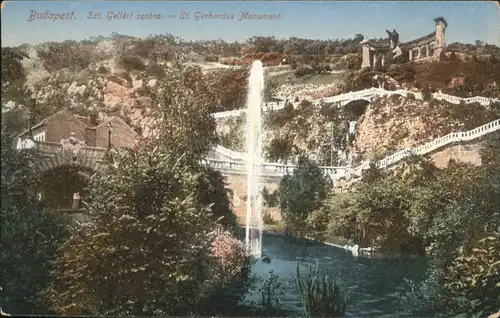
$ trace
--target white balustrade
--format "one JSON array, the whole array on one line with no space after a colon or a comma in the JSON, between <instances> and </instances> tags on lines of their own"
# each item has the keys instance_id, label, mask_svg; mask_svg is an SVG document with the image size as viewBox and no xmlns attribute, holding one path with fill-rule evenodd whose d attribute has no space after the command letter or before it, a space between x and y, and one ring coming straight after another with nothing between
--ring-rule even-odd
<instances>
[{"instance_id":1,"label":"white balustrade","mask_svg":"<svg viewBox=\"0 0 500 318\"><path fill-rule=\"evenodd\" d=\"M423 100L423 94L404 90L397 90L391 91L379 88L371 88L364 90L346 93L316 100L312 100L313 105L318 105L322 102L327 103L333 103L338 102L343 106L354 100L364 99L369 101L372 98L376 96L380 97L394 95L408 96L408 94L413 94L417 100ZM488 106L491 102L499 102L499 99L477 96L468 98L464 98L440 93L433 93L432 98L439 100L445 100L448 102L455 104L460 104L463 100L466 104L475 103L479 103L484 106ZM246 108L236 110L214 113L213 115L216 119L238 116L246 112ZM263 107L263 111L284 109L285 105L285 102L272 102Z\"/></svg>"},{"instance_id":2,"label":"white balustrade","mask_svg":"<svg viewBox=\"0 0 500 318\"><path fill-rule=\"evenodd\" d=\"M411 155L424 155L449 144L460 141L467 141L475 139L496 131L500 130L500 119L498 119L469 131L452 133L433 140L423 145L418 147L401 150L376 162L375 165L378 168L384 168L394 164ZM227 156L233 156L230 158L238 158L243 160L239 162L208 159L204 162L216 169L245 172L246 163L244 162L245 154L234 152L221 146L213 148L218 152ZM347 167L340 167L320 166L319 168L332 179L338 179L346 176L348 172L360 175L362 171L370 168L370 162L364 162L364 163L352 169ZM292 173L296 166L276 163L264 163L262 166L262 172L264 176L282 176L288 173Z\"/></svg>"}]
</instances>

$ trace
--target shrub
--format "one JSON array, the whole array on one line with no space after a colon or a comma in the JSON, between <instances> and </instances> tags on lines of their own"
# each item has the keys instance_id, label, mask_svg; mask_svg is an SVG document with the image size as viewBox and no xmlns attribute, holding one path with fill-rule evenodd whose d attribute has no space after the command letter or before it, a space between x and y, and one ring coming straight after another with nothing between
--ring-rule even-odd
<instances>
[{"instance_id":1,"label":"shrub","mask_svg":"<svg viewBox=\"0 0 500 318\"><path fill-rule=\"evenodd\" d=\"M327 195L330 185L328 178L324 176L322 172L317 165L305 157L300 157L297 166L294 171L293 175L286 174L282 179L278 191L279 203L285 222L290 229L294 231L299 231L303 230L304 223L311 212L321 207Z\"/></svg>"},{"instance_id":2,"label":"shrub","mask_svg":"<svg viewBox=\"0 0 500 318\"><path fill-rule=\"evenodd\" d=\"M301 278L300 271L300 264L297 262L297 281L304 308L304 314L308 317L344 317L350 298L347 291L339 280L335 281L330 276L322 274L317 267L309 266L307 275L305 278Z\"/></svg>"},{"instance_id":3,"label":"shrub","mask_svg":"<svg viewBox=\"0 0 500 318\"><path fill-rule=\"evenodd\" d=\"M289 140L276 138L272 140L266 148L266 156L268 160L275 161L288 158L292 153L292 149L293 145Z\"/></svg>"},{"instance_id":4,"label":"shrub","mask_svg":"<svg viewBox=\"0 0 500 318\"><path fill-rule=\"evenodd\" d=\"M277 275L275 275L273 271L270 271L268 277L263 281L262 285L259 290L260 296L258 304L261 309L260 315L270 316L274 316L278 314L280 309L281 302L280 298L284 296L284 289Z\"/></svg>"},{"instance_id":5,"label":"shrub","mask_svg":"<svg viewBox=\"0 0 500 318\"><path fill-rule=\"evenodd\" d=\"M220 172L208 167L199 167L197 191L198 194L197 201L204 205L211 205L212 219L222 226L226 229L231 229L235 228L237 223L235 214L231 207L230 198L233 194L229 188L226 188L226 179Z\"/></svg>"},{"instance_id":6,"label":"shrub","mask_svg":"<svg viewBox=\"0 0 500 318\"><path fill-rule=\"evenodd\" d=\"M313 211L309 219L309 229L314 232L324 232L327 230L329 221L329 217L328 212L324 209L318 209L320 210Z\"/></svg>"},{"instance_id":7,"label":"shrub","mask_svg":"<svg viewBox=\"0 0 500 318\"><path fill-rule=\"evenodd\" d=\"M157 79L163 79L166 73L165 74L164 66L161 65L155 62L151 62L147 65L146 69L146 73L151 76L152 76Z\"/></svg>"},{"instance_id":8,"label":"shrub","mask_svg":"<svg viewBox=\"0 0 500 318\"><path fill-rule=\"evenodd\" d=\"M275 222L271 216L269 212L264 212L263 217L262 215L262 219L263 223L267 225L274 224Z\"/></svg>"},{"instance_id":9,"label":"shrub","mask_svg":"<svg viewBox=\"0 0 500 318\"><path fill-rule=\"evenodd\" d=\"M262 194L264 202L264 206L265 205L269 207L275 207L278 203L278 194L276 190L272 192L271 192L266 188L268 187L264 187L262 190Z\"/></svg>"},{"instance_id":10,"label":"shrub","mask_svg":"<svg viewBox=\"0 0 500 318\"><path fill-rule=\"evenodd\" d=\"M92 63L96 61L101 57L96 52L95 44L78 43L75 41L70 40L59 43L49 42L51 43L45 43L37 49L37 54L43 62L44 66L50 73L64 68L75 69L85 69Z\"/></svg>"},{"instance_id":11,"label":"shrub","mask_svg":"<svg viewBox=\"0 0 500 318\"><path fill-rule=\"evenodd\" d=\"M219 61L219 57L215 55L207 55L209 56L205 56L204 59L205 62L217 62Z\"/></svg>"},{"instance_id":12,"label":"shrub","mask_svg":"<svg viewBox=\"0 0 500 318\"><path fill-rule=\"evenodd\" d=\"M57 262L56 278L47 295L55 312L62 314L117 315L153 315L188 314L196 310L204 283L210 279L210 233L214 227L209 207L196 202L196 175L194 171L180 165L177 158L167 152L147 146L136 151L124 151L112 157L108 167L93 177L89 185L88 210L94 225L82 229L64 244ZM195 305L187 303L184 299L191 299Z\"/></svg>"},{"instance_id":13,"label":"shrub","mask_svg":"<svg viewBox=\"0 0 500 318\"><path fill-rule=\"evenodd\" d=\"M141 57L132 55L127 55L120 57L118 60L119 65L129 72L136 70L137 71L141 71L146 70L146 65L144 62Z\"/></svg>"},{"instance_id":14,"label":"shrub","mask_svg":"<svg viewBox=\"0 0 500 318\"><path fill-rule=\"evenodd\" d=\"M53 263L57 256L57 250L69 236L66 219L47 209L37 198L39 186L38 177L40 173L35 167L40 158L34 153L28 150L20 152L13 148L13 139L2 128L1 141L1 174L2 178L1 185L1 231L2 235L1 246L1 285L2 289L1 298L2 309L9 314L23 315L32 314L50 314L47 303L40 294L48 287L52 279L51 272L53 268Z\"/></svg>"},{"instance_id":15,"label":"shrub","mask_svg":"<svg viewBox=\"0 0 500 318\"><path fill-rule=\"evenodd\" d=\"M223 315L233 314L239 304L243 299L249 289L253 286L254 282L251 273L251 266L252 262L251 258L246 252L244 244L225 230L216 234L211 244L212 255L214 256L214 265L211 278L205 284L205 290L201 306L198 312L203 315L214 314Z\"/></svg>"},{"instance_id":16,"label":"shrub","mask_svg":"<svg viewBox=\"0 0 500 318\"><path fill-rule=\"evenodd\" d=\"M230 69L218 72L214 74L210 74L210 86L217 96L220 101L220 106L216 111L225 111L242 108L245 105L248 92L248 69Z\"/></svg>"},{"instance_id":17,"label":"shrub","mask_svg":"<svg viewBox=\"0 0 500 318\"><path fill-rule=\"evenodd\" d=\"M294 71L294 75L297 77L303 77L307 75L315 74L317 72L315 69L308 66L303 66L296 68Z\"/></svg>"}]
</instances>

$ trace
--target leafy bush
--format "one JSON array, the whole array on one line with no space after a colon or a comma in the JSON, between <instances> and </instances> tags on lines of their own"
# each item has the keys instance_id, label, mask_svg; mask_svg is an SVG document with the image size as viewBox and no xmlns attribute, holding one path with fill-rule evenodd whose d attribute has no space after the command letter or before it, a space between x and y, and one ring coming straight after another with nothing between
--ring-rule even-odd
<instances>
[{"instance_id":1,"label":"leafy bush","mask_svg":"<svg viewBox=\"0 0 500 318\"><path fill-rule=\"evenodd\" d=\"M214 268L210 280L206 282L206 294L203 298L201 306L198 312L204 315L212 314L225 315L232 315L237 309L238 304L242 301L248 290L253 286L254 282L251 272L252 259L246 252L244 244L225 230L216 234L212 242L212 254L214 257Z\"/></svg>"},{"instance_id":2,"label":"leafy bush","mask_svg":"<svg viewBox=\"0 0 500 318\"><path fill-rule=\"evenodd\" d=\"M300 271L300 264L297 262L297 281L304 308L304 313L306 317L344 317L350 298L347 291L339 280L335 281L330 276L322 274L317 267L309 266L307 275L305 278L301 278Z\"/></svg>"},{"instance_id":3,"label":"leafy bush","mask_svg":"<svg viewBox=\"0 0 500 318\"><path fill-rule=\"evenodd\" d=\"M272 127L281 127L285 125L286 123L291 121L297 114L297 112L294 107L292 103L287 103L284 108L281 109L276 111L271 111L267 116L266 121L266 125Z\"/></svg>"},{"instance_id":4,"label":"leafy bush","mask_svg":"<svg viewBox=\"0 0 500 318\"><path fill-rule=\"evenodd\" d=\"M421 313L427 315L438 312L448 316L462 315L469 317L486 315L497 310L499 301L499 276L500 249L498 227L500 223L499 204L500 167L497 159L499 155L499 137L494 135L487 137L482 153L482 167L474 167L452 163L449 167L438 174L437 188L433 182L428 182L426 192L416 191L419 195L415 201L416 205L412 218L414 223L425 238L428 253L432 256L432 264L425 281L409 289L403 299L416 301L407 305L414 315ZM423 302L428 307L426 312L422 306Z\"/></svg>"},{"instance_id":5,"label":"leafy bush","mask_svg":"<svg viewBox=\"0 0 500 318\"><path fill-rule=\"evenodd\" d=\"M3 47L1 53L1 67L2 79L1 77L2 84L2 88L6 88L7 84L12 85L12 83L18 80L24 81L26 75L22 66L21 61L26 58L29 58L28 54L27 54L16 48L8 47Z\"/></svg>"},{"instance_id":6,"label":"leafy bush","mask_svg":"<svg viewBox=\"0 0 500 318\"><path fill-rule=\"evenodd\" d=\"M277 206L278 202L278 193L276 190L272 192L271 192L266 188L268 187L264 187L262 190L262 195L264 202L265 205L270 207L274 207Z\"/></svg>"},{"instance_id":7,"label":"leafy bush","mask_svg":"<svg viewBox=\"0 0 500 318\"><path fill-rule=\"evenodd\" d=\"M186 160L204 157L213 146L219 143L219 138L216 131L216 123L212 114L219 103L217 95L209 84L207 78L199 67L187 67L179 63L175 63L166 70L166 74L163 80L159 81L157 92L153 99L154 103L161 106L155 109L153 114L157 120L158 140L164 149L169 149L174 153L185 154Z\"/></svg>"},{"instance_id":8,"label":"leafy bush","mask_svg":"<svg viewBox=\"0 0 500 318\"><path fill-rule=\"evenodd\" d=\"M198 167L198 194L197 201L204 205L211 205L212 219L222 226L226 229L234 229L237 224L236 216L231 208L230 199L232 195L232 191L226 187L226 179L220 172L208 167Z\"/></svg>"},{"instance_id":9,"label":"leafy bush","mask_svg":"<svg viewBox=\"0 0 500 318\"><path fill-rule=\"evenodd\" d=\"M279 205L286 224L291 230L296 231L303 230L304 223L311 212L321 207L326 197L330 187L330 183L327 177L325 177L317 165L305 157L300 157L297 166L292 175L287 174L282 179L278 191Z\"/></svg>"},{"instance_id":10,"label":"leafy bush","mask_svg":"<svg viewBox=\"0 0 500 318\"><path fill-rule=\"evenodd\" d=\"M274 316L279 314L281 302L281 299L284 295L284 288L277 275L272 271L270 271L268 276L263 282L259 290L260 294L259 301L257 305L261 308L260 315L267 316Z\"/></svg>"},{"instance_id":11,"label":"leafy bush","mask_svg":"<svg viewBox=\"0 0 500 318\"><path fill-rule=\"evenodd\" d=\"M59 43L51 42L42 44L37 50L38 55L43 62L44 67L50 72L58 71L64 68L68 68L73 70L84 69L88 67L92 63L98 60L100 57L97 52L95 44L82 42L81 43L71 40L70 40Z\"/></svg>"},{"instance_id":12,"label":"leafy bush","mask_svg":"<svg viewBox=\"0 0 500 318\"><path fill-rule=\"evenodd\" d=\"M220 101L220 106L217 107L216 111L225 111L243 108L246 102L248 91L248 76L249 72L248 69L230 69L209 73L207 77L209 85Z\"/></svg>"},{"instance_id":13,"label":"leafy bush","mask_svg":"<svg viewBox=\"0 0 500 318\"><path fill-rule=\"evenodd\" d=\"M146 70L146 65L143 60L140 56L128 55L127 55L120 57L118 60L118 64L122 67L127 71L129 72L134 71L141 71Z\"/></svg>"},{"instance_id":14,"label":"leafy bush","mask_svg":"<svg viewBox=\"0 0 500 318\"><path fill-rule=\"evenodd\" d=\"M39 158L36 153L29 151L18 152L13 146L13 139L2 130L1 139L2 176L1 189L1 229L2 233L1 248L1 283L2 291L1 298L2 308L6 313L19 315L49 313L48 305L40 294L46 289L52 280L51 272L56 255L57 249L69 236L66 219L47 209L37 198L39 186L39 172L35 167Z\"/></svg>"},{"instance_id":15,"label":"leafy bush","mask_svg":"<svg viewBox=\"0 0 500 318\"><path fill-rule=\"evenodd\" d=\"M293 145L290 141L282 139L274 138L270 142L265 148L266 152L266 158L271 161L274 162L281 160L285 160L292 155Z\"/></svg>"},{"instance_id":16,"label":"leafy bush","mask_svg":"<svg viewBox=\"0 0 500 318\"><path fill-rule=\"evenodd\" d=\"M89 187L89 213L93 220L93 225L78 232L64 245L57 263L56 278L52 287L47 293L55 312L62 314L116 315L185 315L197 309L182 299L190 299L198 305L206 281L210 280L210 233L214 228L209 207L196 203L197 179L194 173L179 165L178 158L166 152L144 147L137 152L127 151L117 154L105 172L101 172L94 176Z\"/></svg>"},{"instance_id":17,"label":"leafy bush","mask_svg":"<svg viewBox=\"0 0 500 318\"><path fill-rule=\"evenodd\" d=\"M315 232L324 232L327 230L330 218L326 209L321 208L321 209L312 212L308 221L309 221L308 227L310 231Z\"/></svg>"},{"instance_id":18,"label":"leafy bush","mask_svg":"<svg viewBox=\"0 0 500 318\"><path fill-rule=\"evenodd\" d=\"M270 213L268 212L264 212L262 218L263 223L266 225L274 224L275 222L273 218L272 218Z\"/></svg>"},{"instance_id":19,"label":"leafy bush","mask_svg":"<svg viewBox=\"0 0 500 318\"><path fill-rule=\"evenodd\" d=\"M480 239L475 245L471 252L467 253L462 249L459 254L452 262L444 282L445 288L453 292L456 300L461 302L461 310L469 314L485 314L497 311L500 301L500 261L498 255L500 255L500 232L494 231L491 235Z\"/></svg>"},{"instance_id":20,"label":"leafy bush","mask_svg":"<svg viewBox=\"0 0 500 318\"><path fill-rule=\"evenodd\" d=\"M303 77L307 75L311 75L316 73L317 72L314 68L307 66L300 66L294 70L294 75L297 77Z\"/></svg>"}]
</instances>

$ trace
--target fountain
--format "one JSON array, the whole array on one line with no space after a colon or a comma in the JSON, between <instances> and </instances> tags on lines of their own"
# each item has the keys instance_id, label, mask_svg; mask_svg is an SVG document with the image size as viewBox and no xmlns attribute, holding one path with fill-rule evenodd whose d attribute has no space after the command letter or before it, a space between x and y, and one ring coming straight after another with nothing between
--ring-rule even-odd
<instances>
[{"instance_id":1,"label":"fountain","mask_svg":"<svg viewBox=\"0 0 500 318\"><path fill-rule=\"evenodd\" d=\"M337 277L342 276L342 281L353 289L352 296L354 305L350 306L346 315L355 317L378 316L398 317L403 308L394 301L394 293L400 288L403 276L419 282L425 275L425 259L417 261L413 258L396 258L396 259L353 257L343 249L315 242L304 242L297 240L291 240L281 237L263 235L263 222L261 215L263 211L263 202L261 190L262 148L262 120L261 116L262 96L264 84L262 62L256 61L252 66L249 78L249 87L247 111L246 140L247 197L245 237L246 248L253 257L252 274L263 280L269 277L270 270L277 275L284 289L281 305L283 310L290 313L289 316L298 316L303 312L301 295L295 283L291 283L290 278L296 275L297 261L307 265L317 264L319 268L331 277ZM245 301L258 303L262 296L260 290L256 289L247 294ZM360 250L357 245L349 249L355 254ZM371 277L368 282L365 277ZM263 236L265 241L263 246Z\"/></svg>"},{"instance_id":2,"label":"fountain","mask_svg":"<svg viewBox=\"0 0 500 318\"><path fill-rule=\"evenodd\" d=\"M261 214L263 206L263 202L261 190L262 150L262 121L261 117L262 97L264 86L264 75L262 61L254 61L249 76L249 88L247 104L246 143L246 150L247 188L246 217L245 245L248 251L256 258L260 258L262 251L262 241L263 223Z\"/></svg>"}]
</instances>

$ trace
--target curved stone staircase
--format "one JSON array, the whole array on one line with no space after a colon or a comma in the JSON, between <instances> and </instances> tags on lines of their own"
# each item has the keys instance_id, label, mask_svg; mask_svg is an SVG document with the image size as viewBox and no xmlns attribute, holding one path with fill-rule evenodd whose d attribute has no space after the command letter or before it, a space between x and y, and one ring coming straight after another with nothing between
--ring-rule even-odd
<instances>
[{"instance_id":1,"label":"curved stone staircase","mask_svg":"<svg viewBox=\"0 0 500 318\"><path fill-rule=\"evenodd\" d=\"M337 95L331 97L314 100L311 102L316 105L323 103L339 103L340 106L343 106L354 100L362 100L371 101L377 97L384 97L393 95L397 95L407 97L412 94L416 99L423 100L423 95L420 93L416 93L405 90L396 90L392 91L378 88L372 88L363 90ZM469 98L465 98L439 93L433 93L432 98L439 100L445 100L454 104L459 104L463 102L467 104L474 103L479 103L484 106L487 106L491 103L496 102L500 102L500 99L477 96ZM217 119L232 117L238 116L246 112L246 108L244 108L235 110L215 113L212 115ZM263 108L264 111L277 110L283 109L285 106L285 102L271 102L266 104Z\"/></svg>"},{"instance_id":2,"label":"curved stone staircase","mask_svg":"<svg viewBox=\"0 0 500 318\"><path fill-rule=\"evenodd\" d=\"M384 168L392 165L411 155L424 155L443 147L457 142L473 140L494 132L500 130L500 119L498 119L469 131L465 132L457 132L446 135L418 147L401 150L376 162L375 166L379 168ZM226 159L217 159L209 158L204 161L212 167L227 173L238 174L246 174L246 154L241 152L235 152L219 145L212 150L219 156ZM376 97L380 97L394 95L407 96L411 93L417 99L423 99L422 94L403 90L389 91L377 88L372 88L360 91L352 92L314 101L314 104L318 105L322 102L334 102L338 103L342 106L352 101L361 99L369 101ZM370 168L370 162L366 162L356 167L344 167L322 166L319 168L333 180L339 179L344 177L349 173L355 176L360 176L362 171ZM463 102L467 104L474 103L479 103L485 107L495 102L500 102L500 99L488 98L479 96L468 98L462 98L450 95L439 93L433 93L432 98L440 100L445 100L454 104L459 104ZM292 173L296 166L276 163L265 163L262 167L264 176L273 177L279 177L289 173ZM223 118L237 116L247 111L246 108L231 111L212 114L217 118ZM284 109L285 103L269 103L263 107L264 111Z\"/></svg>"}]
</instances>

